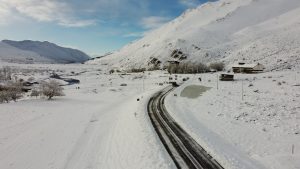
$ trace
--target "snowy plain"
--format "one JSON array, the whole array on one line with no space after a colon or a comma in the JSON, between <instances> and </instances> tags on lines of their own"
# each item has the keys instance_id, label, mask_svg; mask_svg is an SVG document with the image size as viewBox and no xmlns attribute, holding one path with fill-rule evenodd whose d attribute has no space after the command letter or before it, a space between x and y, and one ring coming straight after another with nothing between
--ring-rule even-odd
<instances>
[{"instance_id":1,"label":"snowy plain","mask_svg":"<svg viewBox=\"0 0 300 169\"><path fill-rule=\"evenodd\" d=\"M186 130L209 152L226 168L239 169L267 168L274 169L300 169L300 147L300 87L298 86L300 81L300 71L280 71L257 74L236 74L234 82L226 82L218 81L218 74L210 74L192 75L189 81L172 92L166 99L166 107L178 123ZM182 90L192 85L204 86L212 88L196 98L180 97ZM201 82L198 80L201 76Z\"/></svg>"},{"instance_id":2,"label":"snowy plain","mask_svg":"<svg viewBox=\"0 0 300 169\"><path fill-rule=\"evenodd\" d=\"M147 115L146 109L146 105L150 96L163 87L156 84L164 81L168 78L159 73L147 76L152 77L143 80L143 75L122 75L118 74L110 75L105 74L97 67L81 65L26 65L4 64L28 70L53 70L60 73L63 77L73 71L81 74L70 77L79 79L82 82L78 85L64 86L66 96L49 101L44 99L26 98L16 103L12 102L8 104L0 104L0 169L18 169L22 168L31 169L68 169L123 168L174 168L175 166L160 142L153 129ZM19 76L25 79L34 76L44 80L47 76L47 72L40 72L36 74L26 73ZM124 83L128 86L119 86ZM80 90L75 88L80 86ZM137 102L138 97L141 101Z\"/></svg>"},{"instance_id":3,"label":"snowy plain","mask_svg":"<svg viewBox=\"0 0 300 169\"><path fill-rule=\"evenodd\" d=\"M21 78L26 79L33 76L38 79L44 80L48 78L50 73L54 71L64 77L71 77L82 81L79 85L64 86L66 96L49 101L44 99L26 97L20 101L7 104L0 104L0 168L11 169L27 168L32 169L51 169L56 168L69 169L124 168L176 168L155 132L147 114L146 106L149 98L155 93L168 85L163 83L169 80L170 75L163 71L148 72L132 74L120 73L108 74L108 68L100 69L98 65L30 65L26 65L2 63L2 66L10 66L25 72L17 75ZM182 82L183 78L189 77L190 79L166 97L166 103L167 109L180 125L198 141L204 148L226 168L235 169L299 169L300 147L300 89L299 85L300 72L291 70L248 75L244 74L236 74L234 82L221 82L217 80L219 74L177 75L178 82ZM183 89L192 85L199 85L211 88L197 98L188 98L179 96ZM124 83L128 86L120 86Z\"/></svg>"},{"instance_id":4,"label":"snowy plain","mask_svg":"<svg viewBox=\"0 0 300 169\"><path fill-rule=\"evenodd\" d=\"M175 49L179 49L188 55L187 61L207 63L222 60L230 68L231 64L237 61L252 63L259 62L264 64L269 72L249 75L237 74L234 82L218 82L218 74L178 75L178 81L189 75L189 80L166 97L167 109L180 125L189 133L215 158L227 169L300 169L300 34L300 0L221 0L219 1L206 3L195 9L189 10L176 19L156 30L147 33L145 37L124 47L123 49L103 58L90 61L87 65L80 64L76 65L16 64L0 62L0 66L11 66L20 70L18 77L26 79L32 76L40 80L46 80L53 71L63 76L78 79L82 82L78 85L64 86L66 96L49 101L44 99L27 97L15 103L0 104L0 169L90 169L141 168L145 169L176 168L162 145L150 123L146 110L146 105L151 95L165 87L157 84L168 81L169 75L161 71L136 74L108 74L108 70L113 68L124 70L133 68L152 67L148 63L151 58L158 58L163 64L171 59L170 54ZM8 59L13 55L23 60L29 55L40 62L50 61L32 52L24 51L0 42L0 50L5 51L1 58ZM211 88L196 99L181 97L181 92L190 85L200 85ZM197 80L200 76L202 81Z\"/></svg>"}]
</instances>

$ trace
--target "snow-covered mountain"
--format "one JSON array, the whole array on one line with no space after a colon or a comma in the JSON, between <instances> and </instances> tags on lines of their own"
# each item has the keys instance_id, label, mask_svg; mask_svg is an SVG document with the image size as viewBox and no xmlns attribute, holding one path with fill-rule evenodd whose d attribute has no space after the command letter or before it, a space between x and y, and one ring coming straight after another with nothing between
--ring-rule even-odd
<instances>
[{"instance_id":1,"label":"snow-covered mountain","mask_svg":"<svg viewBox=\"0 0 300 169\"><path fill-rule=\"evenodd\" d=\"M74 49L61 47L55 44L49 42L29 41L31 40L19 41L3 40L0 44L0 60L9 62L26 63L79 63L87 61L90 57L84 53L78 50Z\"/></svg>"},{"instance_id":2,"label":"snow-covered mountain","mask_svg":"<svg viewBox=\"0 0 300 169\"><path fill-rule=\"evenodd\" d=\"M221 60L228 65L240 60L251 63L258 62L265 64L268 70L276 69L299 68L300 62L300 0L220 0L215 2L209 2L202 5L195 9L188 10L179 17L158 29L148 33L145 37L126 46L120 50L104 58L92 60L88 63L95 64L102 63L109 64L114 67L118 66L124 69L134 67L148 67L155 63L160 63L165 64L167 61L177 59L177 60L208 63ZM179 55L173 54L176 49L180 51Z\"/></svg>"},{"instance_id":3,"label":"snow-covered mountain","mask_svg":"<svg viewBox=\"0 0 300 169\"><path fill-rule=\"evenodd\" d=\"M42 62L50 62L50 60L42 57L36 53L29 51L25 51L14 47L10 45L3 42L0 42L0 60L7 62L22 63Z\"/></svg>"}]
</instances>

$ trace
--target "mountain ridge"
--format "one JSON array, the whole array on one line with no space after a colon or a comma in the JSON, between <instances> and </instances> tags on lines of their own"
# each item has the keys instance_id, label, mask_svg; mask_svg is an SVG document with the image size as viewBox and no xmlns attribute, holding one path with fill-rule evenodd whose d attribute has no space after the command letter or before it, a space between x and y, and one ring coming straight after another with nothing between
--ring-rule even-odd
<instances>
[{"instance_id":1,"label":"mountain ridge","mask_svg":"<svg viewBox=\"0 0 300 169\"><path fill-rule=\"evenodd\" d=\"M10 62L27 63L82 63L90 59L88 55L83 52L79 50L70 48L62 47L50 42L46 41L41 42L41 41L24 40L22 41L2 40L0 45L2 46L0 49L0 59ZM10 49L8 53L5 48L5 47Z\"/></svg>"},{"instance_id":2,"label":"mountain ridge","mask_svg":"<svg viewBox=\"0 0 300 169\"><path fill-rule=\"evenodd\" d=\"M295 27L300 19L300 1L296 0L221 0L219 1L206 3L200 6L195 9L189 10L174 20L151 32L141 39L124 47L120 50L107 57L90 61L90 64L107 63L114 67L119 67L126 69L133 67L147 67L151 66L151 59L155 58L159 60L162 64L166 64L168 60L172 60L171 55L174 50L180 50L187 55L187 61L208 63L216 61L222 61L228 65L240 60L251 63L258 62L265 64L268 70L299 67L299 60L293 56L300 54L299 46L300 42L299 36L300 32L299 26ZM289 64L277 66L277 60L282 60L283 63L288 62L293 62L293 64ZM281 53L279 48L289 47L289 51L286 50L285 53ZM289 31L295 33L294 37L289 35Z\"/></svg>"}]
</instances>

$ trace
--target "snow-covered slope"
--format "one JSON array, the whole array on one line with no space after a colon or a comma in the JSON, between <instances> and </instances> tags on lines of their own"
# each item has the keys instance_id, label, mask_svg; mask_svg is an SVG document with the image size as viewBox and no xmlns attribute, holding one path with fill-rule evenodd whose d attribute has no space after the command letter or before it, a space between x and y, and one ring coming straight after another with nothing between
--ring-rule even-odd
<instances>
[{"instance_id":1,"label":"snow-covered slope","mask_svg":"<svg viewBox=\"0 0 300 169\"><path fill-rule=\"evenodd\" d=\"M36 53L29 51L25 51L14 47L2 42L0 42L0 60L7 62L22 63L42 62L50 62L50 60L42 57Z\"/></svg>"},{"instance_id":2,"label":"snow-covered slope","mask_svg":"<svg viewBox=\"0 0 300 169\"><path fill-rule=\"evenodd\" d=\"M0 59L11 62L32 63L40 62L45 63L78 63L87 61L89 58L89 56L82 52L78 50L74 49L61 47L49 42L29 41L31 40L19 41L3 40L0 44Z\"/></svg>"},{"instance_id":3,"label":"snow-covered slope","mask_svg":"<svg viewBox=\"0 0 300 169\"><path fill-rule=\"evenodd\" d=\"M260 62L266 65L267 69L278 69L299 67L300 59L300 37L300 0L220 0L216 2L209 2L202 5L195 9L189 10L179 17L156 30L149 33L143 38L126 46L122 49L107 57L97 60L90 61L89 63L107 63L113 66L119 66L124 68L149 66L148 63L153 58L157 58L163 63L169 60L173 60L171 53L176 49L178 49L187 55L187 61L200 62L206 63L218 60L222 60L228 65L239 60L243 60L246 62Z\"/></svg>"}]
</instances>

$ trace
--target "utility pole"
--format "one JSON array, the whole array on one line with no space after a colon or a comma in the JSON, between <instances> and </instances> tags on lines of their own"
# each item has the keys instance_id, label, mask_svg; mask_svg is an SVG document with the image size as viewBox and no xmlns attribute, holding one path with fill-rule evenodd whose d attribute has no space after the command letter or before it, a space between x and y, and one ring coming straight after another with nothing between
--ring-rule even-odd
<instances>
[{"instance_id":1,"label":"utility pole","mask_svg":"<svg viewBox=\"0 0 300 169\"><path fill-rule=\"evenodd\" d=\"M242 79L242 101L244 100L244 84L243 83L244 83Z\"/></svg>"},{"instance_id":2,"label":"utility pole","mask_svg":"<svg viewBox=\"0 0 300 169\"><path fill-rule=\"evenodd\" d=\"M143 72L143 94L145 91L145 81L144 83L145 79L145 72Z\"/></svg>"},{"instance_id":3,"label":"utility pole","mask_svg":"<svg viewBox=\"0 0 300 169\"><path fill-rule=\"evenodd\" d=\"M217 91L219 88L219 86L218 81L219 83L218 77L219 77L217 73Z\"/></svg>"}]
</instances>

